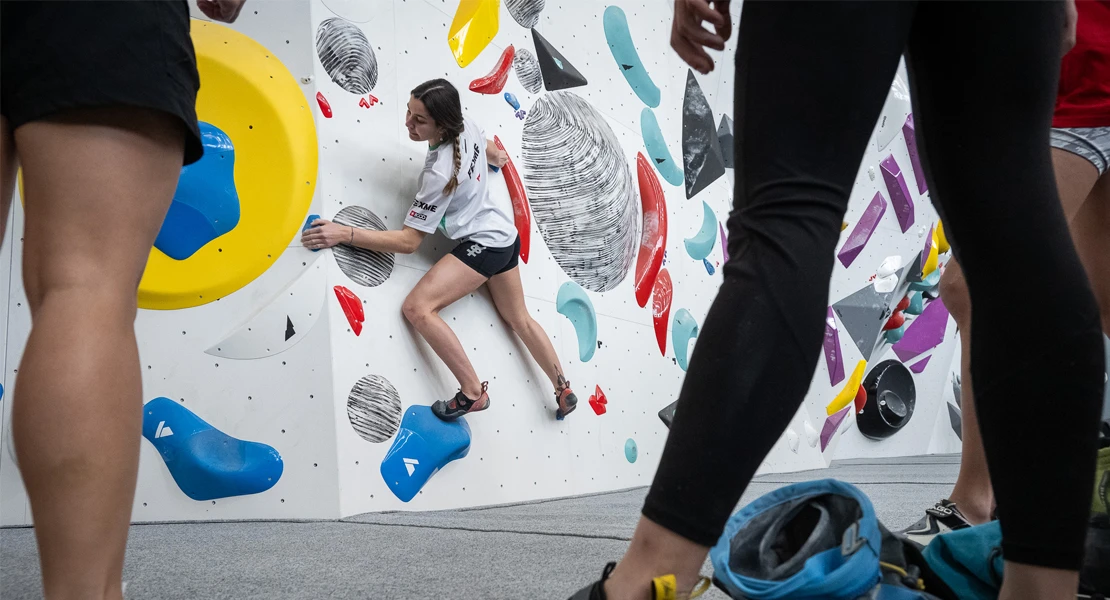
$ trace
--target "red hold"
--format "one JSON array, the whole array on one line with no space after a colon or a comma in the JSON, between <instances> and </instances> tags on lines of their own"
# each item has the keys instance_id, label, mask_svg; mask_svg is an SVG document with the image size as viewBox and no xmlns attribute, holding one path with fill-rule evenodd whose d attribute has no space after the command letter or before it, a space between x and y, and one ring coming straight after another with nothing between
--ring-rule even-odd
<instances>
[{"instance_id":1,"label":"red hold","mask_svg":"<svg viewBox=\"0 0 1110 600\"><path fill-rule=\"evenodd\" d=\"M664 194L653 167L643 153L637 153L637 169L643 219L640 248L637 259L634 289L638 305L644 307L647 303L662 265L667 235L667 213Z\"/></svg>"},{"instance_id":2,"label":"red hold","mask_svg":"<svg viewBox=\"0 0 1110 600\"><path fill-rule=\"evenodd\" d=\"M658 344L662 355L666 356L667 333L670 317L670 313L673 291L672 279L666 268L662 268L656 278L653 293L653 321Z\"/></svg>"},{"instance_id":3,"label":"red hold","mask_svg":"<svg viewBox=\"0 0 1110 600\"><path fill-rule=\"evenodd\" d=\"M904 297L897 306L895 310L897 312L903 311L910 306L910 300L908 296L904 296Z\"/></svg>"},{"instance_id":4,"label":"red hold","mask_svg":"<svg viewBox=\"0 0 1110 600\"><path fill-rule=\"evenodd\" d=\"M343 286L336 285L334 288L335 293L352 329L356 336L360 335L365 318L361 300L349 289Z\"/></svg>"},{"instance_id":5,"label":"red hold","mask_svg":"<svg viewBox=\"0 0 1110 600\"><path fill-rule=\"evenodd\" d=\"M368 95L368 98L360 98L359 106L365 108L369 108L379 102L379 99L372 95Z\"/></svg>"},{"instance_id":6,"label":"red hold","mask_svg":"<svg viewBox=\"0 0 1110 600\"><path fill-rule=\"evenodd\" d=\"M476 79L470 83L469 90L483 94L499 94L505 86L515 53L514 47L510 44L503 52L498 62L493 70L487 76Z\"/></svg>"},{"instance_id":7,"label":"red hold","mask_svg":"<svg viewBox=\"0 0 1110 600\"><path fill-rule=\"evenodd\" d=\"M607 399L604 393L599 386L595 385L595 393L589 397L588 402L595 412L599 416L606 412L607 403Z\"/></svg>"},{"instance_id":8,"label":"red hold","mask_svg":"<svg viewBox=\"0 0 1110 600\"><path fill-rule=\"evenodd\" d=\"M860 385L854 400L854 406L857 414L862 413L867 401L867 392L865 386Z\"/></svg>"},{"instance_id":9,"label":"red hold","mask_svg":"<svg viewBox=\"0 0 1110 600\"><path fill-rule=\"evenodd\" d=\"M515 223L521 242L520 257L524 263L528 263L530 244L531 214L529 204L521 178L510 157L502 169L502 171L512 203ZM495 145L501 150L507 152L498 137L494 136Z\"/></svg>"},{"instance_id":10,"label":"red hold","mask_svg":"<svg viewBox=\"0 0 1110 600\"><path fill-rule=\"evenodd\" d=\"M905 318L903 312L900 310L892 315L882 329L884 331L897 329L905 323Z\"/></svg>"},{"instance_id":11,"label":"red hold","mask_svg":"<svg viewBox=\"0 0 1110 600\"><path fill-rule=\"evenodd\" d=\"M330 105L325 97L321 92L317 92L316 97L318 103L322 113L326 118L332 118L333 114L332 109Z\"/></svg>"}]
</instances>

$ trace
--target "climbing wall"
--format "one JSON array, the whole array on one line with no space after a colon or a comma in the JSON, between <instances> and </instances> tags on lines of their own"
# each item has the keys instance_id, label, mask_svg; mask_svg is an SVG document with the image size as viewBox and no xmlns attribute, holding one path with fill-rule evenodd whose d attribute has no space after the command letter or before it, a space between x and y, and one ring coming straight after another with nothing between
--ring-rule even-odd
<instances>
[{"instance_id":1,"label":"climbing wall","mask_svg":"<svg viewBox=\"0 0 1110 600\"><path fill-rule=\"evenodd\" d=\"M608 4L593 0L315 0L304 3L250 3L233 27L193 20L202 81L198 110L205 136L205 159L186 169L140 288L139 336L144 382L144 439L134 519L337 518L366 511L439 509L549 498L648 485L657 465L692 348L720 281L734 173L732 158L733 38L708 77L692 72L669 47L670 2ZM955 328L935 295L938 266L946 260L913 152L905 74L901 72L859 172L832 281L812 284L830 290L827 345L805 403L763 465L763 472L823 468L833 457L914 454L952 449L955 432L944 427ZM342 246L313 253L299 245L299 232L316 217L370 229L400 229L416 191L427 145L410 141L403 123L410 89L437 76L450 80L460 91L464 112L508 153L512 164L486 174L492 196L514 215L522 240L520 272L528 310L549 334L579 399L578 411L559 421L551 385L481 288L443 311L491 393L491 410L446 425L430 414L431 402L453 396L458 384L400 313L406 294L455 243L436 232L412 255L392 255ZM10 271L3 385L10 392L29 327L18 236L9 236L0 257ZM5 397L0 462L0 524L31 521L8 438L10 403ZM12 226L22 228L22 212L17 203ZM892 317L904 323L883 332Z\"/></svg>"}]
</instances>

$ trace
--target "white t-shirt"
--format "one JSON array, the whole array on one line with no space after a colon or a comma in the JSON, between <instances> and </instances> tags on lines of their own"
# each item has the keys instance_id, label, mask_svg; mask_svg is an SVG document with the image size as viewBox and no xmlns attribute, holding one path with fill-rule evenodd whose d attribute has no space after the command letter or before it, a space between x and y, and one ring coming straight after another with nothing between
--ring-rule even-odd
<instances>
[{"instance_id":1,"label":"white t-shirt","mask_svg":"<svg viewBox=\"0 0 1110 600\"><path fill-rule=\"evenodd\" d=\"M464 119L464 130L458 138L461 158L458 176L459 185L450 196L443 191L454 169L453 142L448 140L429 150L420 179L419 190L404 224L425 233L433 233L443 220L447 237L459 241L471 241L492 248L504 248L512 245L518 235L513 218L501 205L490 198L487 188L487 165L485 153L487 141L483 130L471 119Z\"/></svg>"}]
</instances>

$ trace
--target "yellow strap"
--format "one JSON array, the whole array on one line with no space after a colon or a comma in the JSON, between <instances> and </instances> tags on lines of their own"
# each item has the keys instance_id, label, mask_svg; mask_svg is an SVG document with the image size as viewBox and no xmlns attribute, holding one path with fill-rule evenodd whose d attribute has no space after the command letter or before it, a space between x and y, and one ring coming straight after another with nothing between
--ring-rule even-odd
<instances>
[{"instance_id":1,"label":"yellow strap","mask_svg":"<svg viewBox=\"0 0 1110 600\"><path fill-rule=\"evenodd\" d=\"M701 577L699 582L689 595L684 594L680 595L677 588L677 581L673 574L666 575L654 578L652 582L653 600L680 600L697 598L705 593L709 588L711 584L711 580L706 577Z\"/></svg>"},{"instance_id":2,"label":"yellow strap","mask_svg":"<svg viewBox=\"0 0 1110 600\"><path fill-rule=\"evenodd\" d=\"M895 572L904 577L908 577L909 575L907 571L896 565L881 561L880 562L881 567ZM915 583L918 590L925 590L925 586L922 579L918 578Z\"/></svg>"}]
</instances>

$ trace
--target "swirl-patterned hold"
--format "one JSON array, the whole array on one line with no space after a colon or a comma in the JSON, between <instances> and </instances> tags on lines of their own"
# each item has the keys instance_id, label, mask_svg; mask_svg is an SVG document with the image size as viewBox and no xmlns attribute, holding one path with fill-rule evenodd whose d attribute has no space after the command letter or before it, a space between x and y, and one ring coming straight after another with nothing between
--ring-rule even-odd
<instances>
[{"instance_id":1,"label":"swirl-patterned hold","mask_svg":"<svg viewBox=\"0 0 1110 600\"><path fill-rule=\"evenodd\" d=\"M367 287L375 287L385 282L391 275L395 260L393 254L373 251L343 244L334 247L333 252L340 269L354 282ZM332 220L337 224L379 231L387 230L384 222L376 215L367 209L357 206L351 206L341 209Z\"/></svg>"},{"instance_id":2,"label":"swirl-patterned hold","mask_svg":"<svg viewBox=\"0 0 1110 600\"><path fill-rule=\"evenodd\" d=\"M535 94L541 91L543 82L539 63L535 55L527 49L522 48L517 50L513 60L513 65L516 76L524 88L530 93Z\"/></svg>"},{"instance_id":3,"label":"swirl-patterned hold","mask_svg":"<svg viewBox=\"0 0 1110 600\"><path fill-rule=\"evenodd\" d=\"M570 278L589 291L602 292L615 288L625 277L630 269L638 242L637 199L633 178L617 136L599 112L572 92L556 91L541 97L528 114L523 133L523 177L534 216L550 252Z\"/></svg>"},{"instance_id":4,"label":"swirl-patterned hold","mask_svg":"<svg viewBox=\"0 0 1110 600\"><path fill-rule=\"evenodd\" d=\"M363 32L355 25L341 18L329 18L320 23L317 29L316 46L319 59L332 81L348 92L361 95L370 92L377 84L378 70L376 57L371 46Z\"/></svg>"},{"instance_id":5,"label":"swirl-patterned hold","mask_svg":"<svg viewBox=\"0 0 1110 600\"><path fill-rule=\"evenodd\" d=\"M538 23L540 15L545 7L545 0L506 0L506 7L511 16L524 28L529 29L535 27Z\"/></svg>"}]
</instances>

